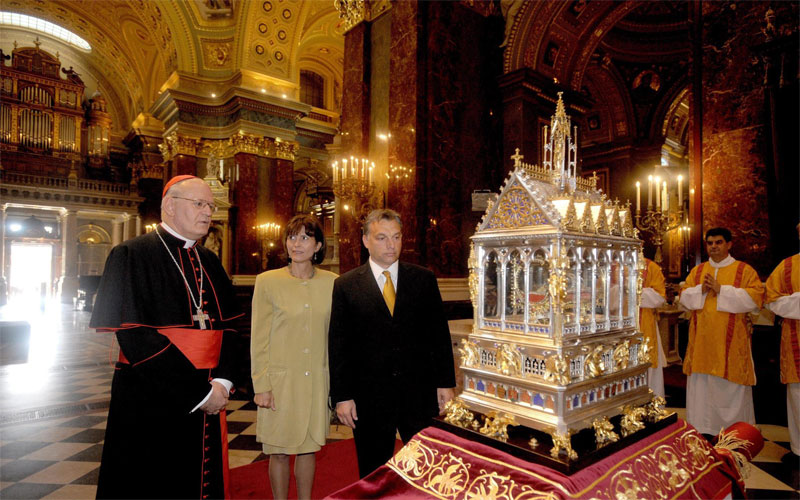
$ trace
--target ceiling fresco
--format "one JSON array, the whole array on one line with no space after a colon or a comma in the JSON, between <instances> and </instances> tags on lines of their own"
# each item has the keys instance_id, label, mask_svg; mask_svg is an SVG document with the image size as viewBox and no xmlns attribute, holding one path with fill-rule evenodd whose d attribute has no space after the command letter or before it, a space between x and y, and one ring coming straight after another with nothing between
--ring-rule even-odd
<instances>
[{"instance_id":1,"label":"ceiling fresco","mask_svg":"<svg viewBox=\"0 0 800 500\"><path fill-rule=\"evenodd\" d=\"M194 81L234 81L240 72L249 72L274 80L282 80L285 87L298 88L301 65L322 74L340 88L344 42L337 13L331 1L267 0L216 0L212 2L201 0L5 0L3 10L34 16L54 23L83 37L93 48L88 54L42 34L17 29L5 30L4 39L13 33L20 46L32 46L37 35L43 41L42 49L61 56L62 65L72 65L87 83L87 88L98 90L107 99L114 122L114 135L124 136L141 113L147 114L163 89L181 80L173 75L187 75ZM13 40L4 40L2 47L7 54L11 52Z\"/></svg>"}]
</instances>

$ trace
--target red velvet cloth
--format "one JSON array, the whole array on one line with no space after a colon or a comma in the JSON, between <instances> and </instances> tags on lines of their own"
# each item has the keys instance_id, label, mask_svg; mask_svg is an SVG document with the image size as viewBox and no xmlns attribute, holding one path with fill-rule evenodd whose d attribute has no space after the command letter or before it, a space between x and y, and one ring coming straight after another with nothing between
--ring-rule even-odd
<instances>
[{"instance_id":1,"label":"red velvet cloth","mask_svg":"<svg viewBox=\"0 0 800 500\"><path fill-rule=\"evenodd\" d=\"M516 499L547 498L722 498L732 492L732 483L739 475L722 461L707 441L692 427L682 419L673 424L604 459L569 476L544 466L519 459L488 446L461 438L438 428L429 427L419 433L385 465L364 479L330 495L330 499L376 498L499 498Z\"/></svg>"}]
</instances>

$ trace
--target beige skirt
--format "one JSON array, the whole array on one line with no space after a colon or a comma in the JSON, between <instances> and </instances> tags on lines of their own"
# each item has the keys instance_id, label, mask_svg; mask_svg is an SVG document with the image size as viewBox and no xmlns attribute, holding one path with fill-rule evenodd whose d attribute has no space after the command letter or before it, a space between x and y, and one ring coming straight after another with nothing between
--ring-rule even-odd
<instances>
[{"instance_id":1,"label":"beige skirt","mask_svg":"<svg viewBox=\"0 0 800 500\"><path fill-rule=\"evenodd\" d=\"M262 443L262 449L264 454L268 455L277 454L294 455L317 452L321 449L321 445L314 440L309 432L307 432L305 439L299 446L290 448L275 446L266 443Z\"/></svg>"}]
</instances>

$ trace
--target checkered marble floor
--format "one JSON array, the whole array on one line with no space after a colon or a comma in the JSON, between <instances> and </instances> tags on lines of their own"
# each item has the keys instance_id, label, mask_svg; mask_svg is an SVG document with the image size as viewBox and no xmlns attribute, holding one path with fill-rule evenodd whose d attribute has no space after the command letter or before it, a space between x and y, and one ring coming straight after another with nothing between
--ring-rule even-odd
<instances>
[{"instance_id":1,"label":"checkered marble floor","mask_svg":"<svg viewBox=\"0 0 800 500\"><path fill-rule=\"evenodd\" d=\"M89 313L74 311L69 308L52 314L60 319L47 323L48 364L43 363L33 355L29 364L0 366L0 499L51 498L94 499L104 435L113 369L108 359L117 358L111 337L96 334L86 329ZM788 452L788 428L779 426L759 425L767 442L763 450L754 461L746 484L749 498L800 498L800 469L782 463L780 458ZM255 439L256 406L251 402L234 398L229 405L228 424L231 468L266 459ZM330 440L348 439L352 435L346 427L332 425ZM684 410L679 408L678 413L682 418ZM0 319L4 318L4 311L0 310Z\"/></svg>"}]
</instances>

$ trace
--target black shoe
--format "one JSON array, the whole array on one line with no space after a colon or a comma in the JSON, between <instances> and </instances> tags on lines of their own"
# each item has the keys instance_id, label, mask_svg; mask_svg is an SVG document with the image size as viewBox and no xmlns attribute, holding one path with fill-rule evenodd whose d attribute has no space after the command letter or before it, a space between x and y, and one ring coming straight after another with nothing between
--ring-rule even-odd
<instances>
[{"instance_id":1,"label":"black shoe","mask_svg":"<svg viewBox=\"0 0 800 500\"><path fill-rule=\"evenodd\" d=\"M800 456L790 451L781 457L781 461L783 464L792 466L796 468L800 466Z\"/></svg>"}]
</instances>

